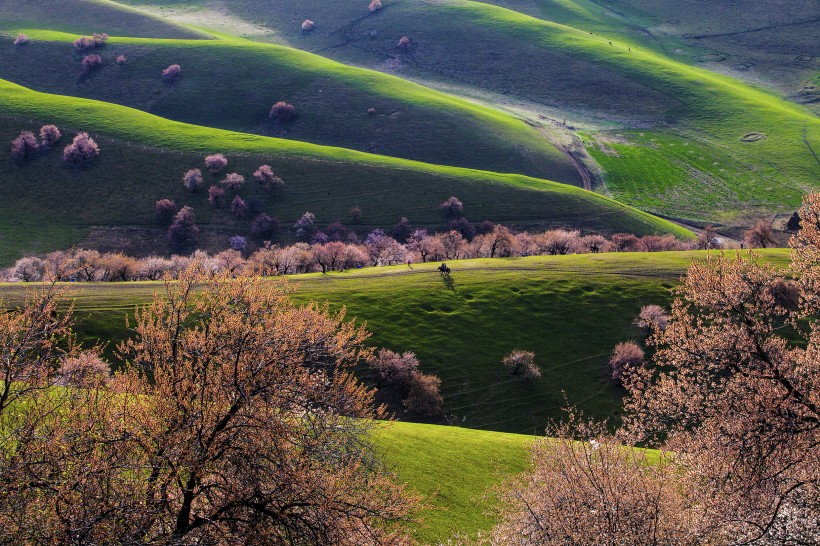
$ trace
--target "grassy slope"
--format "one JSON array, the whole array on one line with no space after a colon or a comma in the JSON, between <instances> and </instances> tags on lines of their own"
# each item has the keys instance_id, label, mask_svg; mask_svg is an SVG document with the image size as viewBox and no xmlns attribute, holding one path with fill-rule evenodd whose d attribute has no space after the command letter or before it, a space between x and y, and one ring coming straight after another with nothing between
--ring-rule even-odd
<instances>
[{"instance_id":1,"label":"grassy slope","mask_svg":"<svg viewBox=\"0 0 820 546\"><path fill-rule=\"evenodd\" d=\"M657 178L644 180L645 171L634 170L631 156L622 161L614 156L602 163L607 173L607 189L615 196L650 210L686 218L737 221L767 212L783 212L798 205L801 191L817 185L820 167L805 142L820 150L820 121L813 114L770 93L660 54L658 44L628 30L612 39L612 26L600 22L600 9L587 2L529 2L565 25L478 2L463 0L420 0L416 2L386 2L384 11L369 18L362 3L352 0L328 3L317 0L272 2L243 0L231 5L235 12L276 30L288 44L365 66L386 69L399 63L403 75L460 84L564 109L654 127L651 137L686 140L702 148L706 170L691 162L642 142L640 135L629 133L622 135L648 162L661 164ZM411 36L417 44L412 54L397 53L394 42L401 35ZM317 21L318 29L305 37L299 33L298 22L307 16ZM704 208L693 210L686 202L700 194L708 194ZM767 139L753 143L740 142L750 132L766 133ZM752 175L737 182L734 165ZM658 185L662 194L681 197L657 203Z\"/></svg>"},{"instance_id":2,"label":"grassy slope","mask_svg":"<svg viewBox=\"0 0 820 546\"><path fill-rule=\"evenodd\" d=\"M505 477L524 470L529 459L528 448L533 439L529 436L411 423L395 422L379 429L378 441L385 461L397 474L398 478L423 495L428 508L420 513L421 523L413 527L414 537L424 544L436 544L451 537L455 531L472 534L480 530L489 530L495 519L489 514L494 504L488 490L502 481Z\"/></svg>"},{"instance_id":3,"label":"grassy slope","mask_svg":"<svg viewBox=\"0 0 820 546\"><path fill-rule=\"evenodd\" d=\"M417 264L412 267L374 268L326 275L312 274L292 278L300 285L295 297L299 301L327 301L335 308L346 305L349 315L367 323L374 345L417 352L423 371L441 376L448 422L465 426L521 433L540 433L548 419L558 417L566 400L581 407L589 415L612 418L618 410L621 392L607 376L606 360L616 342L641 337L632 321L643 304L664 304L692 259L705 257L705 253L681 253L587 255L452 262L452 283L443 281L435 271L436 264ZM76 305L82 336L88 339L117 340L124 336L123 316L138 304L148 301L158 285L154 283L76 285ZM501 358L516 347L534 351L544 375L533 382L510 376L500 365ZM9 301L19 301L22 285L3 285L0 296ZM765 251L766 260L786 261L787 251Z\"/></svg>"},{"instance_id":4,"label":"grassy slope","mask_svg":"<svg viewBox=\"0 0 820 546\"><path fill-rule=\"evenodd\" d=\"M465 203L467 217L511 223L538 223L573 226L588 230L650 232L671 232L684 237L690 233L670 223L579 188L527 177L432 165L341 149L175 123L132 109L94 101L38 93L0 80L0 141L8 142L22 129L36 130L43 123L56 123L67 133L64 142L77 130L89 130L101 145L101 157L87 171L62 168L58 149L18 167L6 154L0 155L0 176L3 180L0 263L5 263L30 249L64 248L79 241L77 229L87 229L91 226L153 226L153 202L166 196L195 208L199 224L219 226L226 232L221 248L225 248L230 234L248 234L249 220L235 221L225 211L209 209L204 193L187 194L181 185L181 175L186 169L202 166L202 155L219 151L230 155L229 169L242 173L251 180L240 193L245 198L259 198L267 212L278 217L286 228L307 209L315 213L320 224L347 217L351 206L358 205L365 209L361 221L367 226L389 226L405 215L415 224L435 226L442 221L436 206L450 195L458 195ZM266 196L249 176L260 163L269 163L286 180L286 189L281 196ZM68 229L58 239L46 240L57 225ZM156 251L165 251L159 233ZM208 176L206 184L219 179Z\"/></svg>"},{"instance_id":5,"label":"grassy slope","mask_svg":"<svg viewBox=\"0 0 820 546\"><path fill-rule=\"evenodd\" d=\"M79 34L86 34L106 32L110 34L125 34L130 36L160 38L200 38L211 37L207 33L185 26L168 22L133 9L123 9L123 6L107 0L0 0L0 30L13 30L23 28L43 28Z\"/></svg>"},{"instance_id":6,"label":"grassy slope","mask_svg":"<svg viewBox=\"0 0 820 546\"><path fill-rule=\"evenodd\" d=\"M32 41L24 47L0 47L0 77L43 92L84 97L135 107L170 119L201 125L338 146L435 163L505 172L515 172L580 185L580 175L569 160L532 127L506 114L453 97L381 73L347 66L293 49L236 40L169 40L113 38L102 52L106 64L88 77L80 77L82 56L69 45L75 35L38 31L26 31ZM280 99L296 104L300 117L290 125L267 121L269 106ZM159 73L172 62L183 66L183 76L173 86L163 82ZM117 66L112 60L120 53L129 57L126 66ZM368 108L376 108L376 115L367 115Z\"/></svg>"}]
</instances>

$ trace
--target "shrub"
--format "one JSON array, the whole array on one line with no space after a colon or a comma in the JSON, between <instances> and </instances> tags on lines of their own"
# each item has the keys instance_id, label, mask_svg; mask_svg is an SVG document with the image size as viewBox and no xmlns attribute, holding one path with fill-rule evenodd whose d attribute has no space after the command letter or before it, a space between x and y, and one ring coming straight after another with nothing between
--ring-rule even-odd
<instances>
[{"instance_id":1,"label":"shrub","mask_svg":"<svg viewBox=\"0 0 820 546\"><path fill-rule=\"evenodd\" d=\"M463 214L464 208L463 204L456 196L452 196L439 205L439 210L449 219L454 219L459 217Z\"/></svg>"},{"instance_id":2,"label":"shrub","mask_svg":"<svg viewBox=\"0 0 820 546\"><path fill-rule=\"evenodd\" d=\"M122 54L121 54L117 56L115 60L116 64L121 65L127 64L127 60L126 55Z\"/></svg>"},{"instance_id":3,"label":"shrub","mask_svg":"<svg viewBox=\"0 0 820 546\"><path fill-rule=\"evenodd\" d=\"M309 19L307 19L301 24L301 28L303 32L308 32L312 31L315 27L315 22Z\"/></svg>"},{"instance_id":4,"label":"shrub","mask_svg":"<svg viewBox=\"0 0 820 546\"><path fill-rule=\"evenodd\" d=\"M246 238L238 235L236 235L230 238L230 248L235 251L241 252L245 252L247 248L247 243Z\"/></svg>"},{"instance_id":5,"label":"shrub","mask_svg":"<svg viewBox=\"0 0 820 546\"><path fill-rule=\"evenodd\" d=\"M516 349L502 359L502 364L512 375L516 375L527 378L537 378L541 376L541 370L535 362L535 353Z\"/></svg>"},{"instance_id":6,"label":"shrub","mask_svg":"<svg viewBox=\"0 0 820 546\"><path fill-rule=\"evenodd\" d=\"M238 218L243 218L247 215L248 211L248 207L245 201L238 195L234 197L234 198L231 204L231 213Z\"/></svg>"},{"instance_id":7,"label":"shrub","mask_svg":"<svg viewBox=\"0 0 820 546\"><path fill-rule=\"evenodd\" d=\"M770 223L765 220L761 219L751 228L744 233L744 239L749 248L765 248L775 243Z\"/></svg>"},{"instance_id":8,"label":"shrub","mask_svg":"<svg viewBox=\"0 0 820 546\"><path fill-rule=\"evenodd\" d=\"M636 325L646 330L647 335L657 331L661 331L665 330L669 322L669 315L665 312L663 308L657 305L645 305L640 310L638 317L635 321Z\"/></svg>"},{"instance_id":9,"label":"shrub","mask_svg":"<svg viewBox=\"0 0 820 546\"><path fill-rule=\"evenodd\" d=\"M15 39L13 43L16 46L20 46L26 44L29 40L26 34L22 33L19 33Z\"/></svg>"},{"instance_id":10,"label":"shrub","mask_svg":"<svg viewBox=\"0 0 820 546\"><path fill-rule=\"evenodd\" d=\"M22 131L18 137L11 142L11 155L15 161L23 161L31 158L36 154L38 147L38 143L33 133L29 131Z\"/></svg>"},{"instance_id":11,"label":"shrub","mask_svg":"<svg viewBox=\"0 0 820 546\"><path fill-rule=\"evenodd\" d=\"M310 212L305 212L299 220L294 223L294 228L298 236L309 239L315 231L315 215Z\"/></svg>"},{"instance_id":12,"label":"shrub","mask_svg":"<svg viewBox=\"0 0 820 546\"><path fill-rule=\"evenodd\" d=\"M403 244L406 243L411 234L413 233L414 229L411 225L406 217L402 217L398 223L392 228L392 236L399 242Z\"/></svg>"},{"instance_id":13,"label":"shrub","mask_svg":"<svg viewBox=\"0 0 820 546\"><path fill-rule=\"evenodd\" d=\"M181 73L181 69L180 65L176 64L172 64L162 71L162 79L169 83L174 81L178 78Z\"/></svg>"},{"instance_id":14,"label":"shrub","mask_svg":"<svg viewBox=\"0 0 820 546\"><path fill-rule=\"evenodd\" d=\"M51 124L42 126L39 132L41 146L49 148L58 142L62 136L57 126Z\"/></svg>"},{"instance_id":15,"label":"shrub","mask_svg":"<svg viewBox=\"0 0 820 546\"><path fill-rule=\"evenodd\" d=\"M63 161L69 165L82 167L91 163L96 157L100 155L100 151L98 146L94 140L85 132L80 132L74 138L71 144L67 145L64 149L63 154Z\"/></svg>"},{"instance_id":16,"label":"shrub","mask_svg":"<svg viewBox=\"0 0 820 546\"><path fill-rule=\"evenodd\" d=\"M413 376L419 373L419 362L416 356L413 352L406 352L402 354L382 348L368 360L368 366L378 375L378 386L380 387L383 383L403 387L409 387Z\"/></svg>"},{"instance_id":17,"label":"shrub","mask_svg":"<svg viewBox=\"0 0 820 546\"><path fill-rule=\"evenodd\" d=\"M278 227L278 221L265 213L260 213L252 222L250 228L251 235L258 238L269 237L273 236Z\"/></svg>"},{"instance_id":18,"label":"shrub","mask_svg":"<svg viewBox=\"0 0 820 546\"><path fill-rule=\"evenodd\" d=\"M205 157L205 164L208 171L215 174L221 172L227 165L227 160L223 154L213 154Z\"/></svg>"},{"instance_id":19,"label":"shrub","mask_svg":"<svg viewBox=\"0 0 820 546\"><path fill-rule=\"evenodd\" d=\"M184 206L176 215L173 222L168 230L167 235L171 247L178 250L187 248L195 245L199 234L199 230L195 223L195 217L194 210L188 206Z\"/></svg>"},{"instance_id":20,"label":"shrub","mask_svg":"<svg viewBox=\"0 0 820 546\"><path fill-rule=\"evenodd\" d=\"M87 74L96 69L102 66L103 62L102 57L97 54L90 54L83 57L82 62L83 72Z\"/></svg>"},{"instance_id":21,"label":"shrub","mask_svg":"<svg viewBox=\"0 0 820 546\"><path fill-rule=\"evenodd\" d=\"M635 342L629 341L618 343L615 347L609 361L609 365L611 370L613 379L619 382L623 382L626 375L644 365L644 351Z\"/></svg>"},{"instance_id":22,"label":"shrub","mask_svg":"<svg viewBox=\"0 0 820 546\"><path fill-rule=\"evenodd\" d=\"M448 226L451 231L456 231L460 233L465 239L469 240L473 238L475 234L475 229L472 225L465 217L461 217L451 219L448 223Z\"/></svg>"},{"instance_id":23,"label":"shrub","mask_svg":"<svg viewBox=\"0 0 820 546\"><path fill-rule=\"evenodd\" d=\"M203 181L201 169L189 169L183 176L183 184L190 192L194 192L198 190L201 186Z\"/></svg>"},{"instance_id":24,"label":"shrub","mask_svg":"<svg viewBox=\"0 0 820 546\"><path fill-rule=\"evenodd\" d=\"M269 119L285 123L293 122L297 116L296 108L291 104L283 101L279 101L272 106L269 115Z\"/></svg>"},{"instance_id":25,"label":"shrub","mask_svg":"<svg viewBox=\"0 0 820 546\"><path fill-rule=\"evenodd\" d=\"M67 356L63 358L58 373L58 384L65 386L71 386L81 388L92 388L107 382L110 376L110 366L95 352L89 351L85 351L73 356Z\"/></svg>"},{"instance_id":26,"label":"shrub","mask_svg":"<svg viewBox=\"0 0 820 546\"><path fill-rule=\"evenodd\" d=\"M401 49L405 50L409 49L412 43L411 39L406 36L402 36L404 37L401 37L397 44L397 47Z\"/></svg>"},{"instance_id":27,"label":"shrub","mask_svg":"<svg viewBox=\"0 0 820 546\"><path fill-rule=\"evenodd\" d=\"M170 199L161 199L155 202L155 213L159 222L164 225L170 224L174 217L178 211L178 207L174 201Z\"/></svg>"},{"instance_id":28,"label":"shrub","mask_svg":"<svg viewBox=\"0 0 820 546\"><path fill-rule=\"evenodd\" d=\"M211 185L208 191L208 202L215 208L219 208L222 200L225 194L225 190L215 185Z\"/></svg>"},{"instance_id":29,"label":"shrub","mask_svg":"<svg viewBox=\"0 0 820 546\"><path fill-rule=\"evenodd\" d=\"M284 185L283 179L276 175L269 165L262 165L252 174L263 187L269 191L282 188Z\"/></svg>"},{"instance_id":30,"label":"shrub","mask_svg":"<svg viewBox=\"0 0 820 546\"><path fill-rule=\"evenodd\" d=\"M237 173L230 173L220 182L225 186L232 191L237 192L241 189L245 182L245 180L243 176Z\"/></svg>"},{"instance_id":31,"label":"shrub","mask_svg":"<svg viewBox=\"0 0 820 546\"><path fill-rule=\"evenodd\" d=\"M437 376L418 373L413 375L409 387L409 395L403 402L404 406L410 411L427 416L434 416L441 413L443 406L443 398L440 393L441 380Z\"/></svg>"},{"instance_id":32,"label":"shrub","mask_svg":"<svg viewBox=\"0 0 820 546\"><path fill-rule=\"evenodd\" d=\"M369 5L369 8L370 12L376 12L382 9L382 5L381 0L372 0Z\"/></svg>"},{"instance_id":33,"label":"shrub","mask_svg":"<svg viewBox=\"0 0 820 546\"><path fill-rule=\"evenodd\" d=\"M91 36L81 36L74 40L73 45L78 51L85 51L104 46L108 39L108 35L104 33L100 34L95 33Z\"/></svg>"}]
</instances>

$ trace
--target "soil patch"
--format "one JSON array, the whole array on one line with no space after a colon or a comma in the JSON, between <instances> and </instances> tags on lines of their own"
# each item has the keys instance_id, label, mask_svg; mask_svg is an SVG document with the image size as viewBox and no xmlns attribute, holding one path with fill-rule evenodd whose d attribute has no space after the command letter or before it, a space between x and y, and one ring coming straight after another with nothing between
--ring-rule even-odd
<instances>
[{"instance_id":1,"label":"soil patch","mask_svg":"<svg viewBox=\"0 0 820 546\"><path fill-rule=\"evenodd\" d=\"M762 140L766 138L765 134L757 132L751 132L753 133L748 133L741 138L741 142L754 142Z\"/></svg>"}]
</instances>

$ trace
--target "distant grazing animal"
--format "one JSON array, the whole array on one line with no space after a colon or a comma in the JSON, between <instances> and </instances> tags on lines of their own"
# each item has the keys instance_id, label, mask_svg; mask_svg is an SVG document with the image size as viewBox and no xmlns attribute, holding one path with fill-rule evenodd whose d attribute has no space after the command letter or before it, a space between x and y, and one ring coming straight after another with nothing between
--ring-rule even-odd
<instances>
[{"instance_id":1,"label":"distant grazing animal","mask_svg":"<svg viewBox=\"0 0 820 546\"><path fill-rule=\"evenodd\" d=\"M439 273L440 272L441 276L450 276L451 270L446 264L447 263L442 263L438 268Z\"/></svg>"}]
</instances>

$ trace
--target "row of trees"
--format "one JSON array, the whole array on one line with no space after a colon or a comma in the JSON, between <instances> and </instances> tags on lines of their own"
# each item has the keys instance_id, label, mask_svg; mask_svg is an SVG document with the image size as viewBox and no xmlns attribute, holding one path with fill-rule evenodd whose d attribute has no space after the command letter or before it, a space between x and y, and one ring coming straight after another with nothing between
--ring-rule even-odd
<instances>
[{"instance_id":1,"label":"row of trees","mask_svg":"<svg viewBox=\"0 0 820 546\"><path fill-rule=\"evenodd\" d=\"M175 278L193 258L200 259L213 272L253 272L265 275L286 275L318 271L325 272L370 267L460 259L625 251L662 251L691 249L698 243L681 242L670 235L637 237L629 234L616 234L608 238L600 235L582 236L579 231L550 230L539 233L514 233L504 226L494 224L488 233L478 234L469 242L458 231L431 234L424 230L413 230L404 245L381 230L374 230L359 244L330 239L326 236L313 244L299 243L282 247L266 241L261 248L249 254L247 240L239 235L231 239L231 248L211 256L200 250L189 256L175 255L169 257L153 256L137 259L118 253L101 254L92 250L55 251L43 257L23 257L0 275L6 281L36 281L44 278L57 280L100 281L156 280L168 275ZM187 206L175 213L167 234L172 246L184 247L195 241L199 232L193 210ZM273 236L278 226L277 220L262 213L252 221L252 234L256 236ZM331 231L336 238L349 238L342 225L339 231ZM172 202L163 204L171 215L177 206ZM303 218L294 229L307 229Z\"/></svg>"},{"instance_id":2,"label":"row of trees","mask_svg":"<svg viewBox=\"0 0 820 546\"><path fill-rule=\"evenodd\" d=\"M642 545L816 545L820 536L820 329L820 195L808 195L801 210L802 230L791 239L792 259L788 267L779 269L753 258L720 256L692 264L668 314L645 308L640 319L649 332L647 343L653 359L633 354L636 361L620 370L626 396L622 426L613 435L604 424L591 422L571 410L567 421L546 431L557 439L538 441L533 451L531 469L502 488L501 523L485 541L492 544L547 545L637 544ZM646 445L659 448L656 453L625 445Z\"/></svg>"},{"instance_id":3,"label":"row of trees","mask_svg":"<svg viewBox=\"0 0 820 546\"><path fill-rule=\"evenodd\" d=\"M351 370L372 354L364 345L368 333L321 306L295 307L287 285L249 277L213 276L194 262L130 323L134 337L118 345L118 372L112 376L98 349L75 345L70 310L52 286L29 292L21 309L0 311L0 490L0 544L203 544L398 545L410 543L396 525L407 520L417 501L380 465L372 442L374 419L383 416L372 404L373 393L355 379Z\"/></svg>"},{"instance_id":4,"label":"row of trees","mask_svg":"<svg viewBox=\"0 0 820 546\"><path fill-rule=\"evenodd\" d=\"M62 137L62 133L56 125L48 124L41 127L39 131L39 139L32 131L22 131L19 136L12 140L10 151L12 157L16 162L21 163L33 159L39 155L46 153L54 147ZM79 132L63 150L62 158L66 165L81 167L89 165L100 153L99 145L85 132Z\"/></svg>"}]
</instances>

